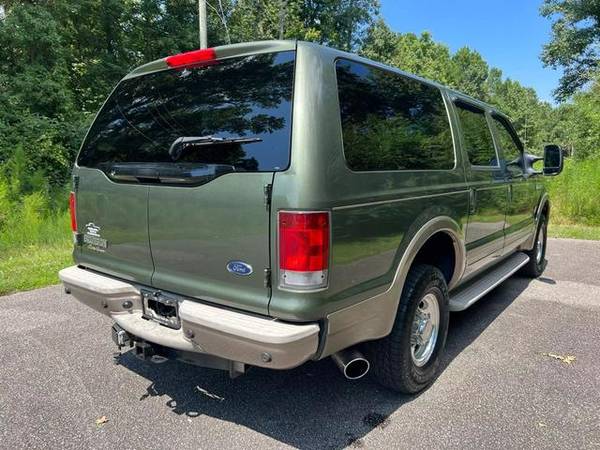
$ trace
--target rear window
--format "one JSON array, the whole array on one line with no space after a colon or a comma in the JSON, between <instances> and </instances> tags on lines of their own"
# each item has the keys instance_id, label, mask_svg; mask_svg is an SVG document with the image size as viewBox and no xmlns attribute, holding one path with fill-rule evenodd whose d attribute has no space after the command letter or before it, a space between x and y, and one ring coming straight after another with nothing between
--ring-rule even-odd
<instances>
[{"instance_id":1,"label":"rear window","mask_svg":"<svg viewBox=\"0 0 600 450\"><path fill-rule=\"evenodd\" d=\"M183 175L215 165L219 169L210 173L224 173L234 171L274 171L286 169L289 163L292 98L295 52L281 52L226 59L201 66L166 70L122 81L104 105L88 134L78 158L78 165L109 171L113 166L121 169L128 164L152 167L172 172L181 167Z\"/></svg>"},{"instance_id":2,"label":"rear window","mask_svg":"<svg viewBox=\"0 0 600 450\"><path fill-rule=\"evenodd\" d=\"M393 72L346 60L338 60L336 66L344 151L348 166L355 171L408 170L452 170L455 164L453 141L446 108L440 90L436 87Z\"/></svg>"}]
</instances>

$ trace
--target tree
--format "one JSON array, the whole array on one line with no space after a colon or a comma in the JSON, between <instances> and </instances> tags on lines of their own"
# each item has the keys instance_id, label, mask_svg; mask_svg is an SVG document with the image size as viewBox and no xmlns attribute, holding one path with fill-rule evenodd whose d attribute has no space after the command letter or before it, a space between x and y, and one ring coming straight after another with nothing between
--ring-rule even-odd
<instances>
[{"instance_id":1,"label":"tree","mask_svg":"<svg viewBox=\"0 0 600 450\"><path fill-rule=\"evenodd\" d=\"M452 64L451 83L452 87L471 96L485 101L488 97L487 85L486 84L490 70L488 65L479 53L464 46L454 54L451 59Z\"/></svg>"},{"instance_id":2,"label":"tree","mask_svg":"<svg viewBox=\"0 0 600 450\"><path fill-rule=\"evenodd\" d=\"M493 81L489 83L489 97L488 101L509 116L519 136L527 149L535 153L539 153L545 143L549 142L550 136L546 129L552 109L549 104L540 101L534 89L525 87L515 80L501 78L501 72L497 68L490 77Z\"/></svg>"},{"instance_id":3,"label":"tree","mask_svg":"<svg viewBox=\"0 0 600 450\"><path fill-rule=\"evenodd\" d=\"M545 64L554 68L561 67L565 70L558 87L554 92L557 100L565 100L594 79L599 69L600 51L600 0L545 0L541 8L542 16L553 19L551 41L544 46L541 58Z\"/></svg>"},{"instance_id":4,"label":"tree","mask_svg":"<svg viewBox=\"0 0 600 450\"><path fill-rule=\"evenodd\" d=\"M21 148L27 157L26 165L30 173L42 168L53 183L63 183L68 175L70 166L81 134L84 117L75 113L75 98L69 87L68 53L61 36L60 26L48 10L33 4L16 4L9 7L7 16L0 23L0 110L0 162L9 160L17 148Z\"/></svg>"},{"instance_id":5,"label":"tree","mask_svg":"<svg viewBox=\"0 0 600 450\"><path fill-rule=\"evenodd\" d=\"M447 46L434 41L430 33L424 32L419 36L412 33L397 33L390 30L383 20L379 20L370 27L364 40L364 44L360 50L361 54L369 58L374 59L399 68L403 70L447 85L452 79L450 52Z\"/></svg>"},{"instance_id":6,"label":"tree","mask_svg":"<svg viewBox=\"0 0 600 450\"><path fill-rule=\"evenodd\" d=\"M594 82L588 91L574 94L572 102L563 104L555 110L556 117L552 124L552 132L556 140L564 145L576 159L584 159L600 155L600 84Z\"/></svg>"},{"instance_id":7,"label":"tree","mask_svg":"<svg viewBox=\"0 0 600 450\"><path fill-rule=\"evenodd\" d=\"M355 50L361 44L365 31L373 22L379 11L379 0L288 0L284 3L280 0L231 0L224 9L231 11L227 14L232 42L240 42L264 39L279 39L282 22L283 24L283 37L289 39L297 39L316 42L344 50Z\"/></svg>"}]
</instances>

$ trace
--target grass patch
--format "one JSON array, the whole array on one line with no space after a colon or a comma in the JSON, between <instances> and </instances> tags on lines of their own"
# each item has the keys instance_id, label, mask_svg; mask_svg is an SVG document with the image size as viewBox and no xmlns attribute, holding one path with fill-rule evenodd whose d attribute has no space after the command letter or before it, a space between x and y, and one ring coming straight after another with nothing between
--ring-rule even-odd
<instances>
[{"instance_id":1,"label":"grass patch","mask_svg":"<svg viewBox=\"0 0 600 450\"><path fill-rule=\"evenodd\" d=\"M551 220L558 224L567 224L576 228L581 226L594 227L600 226L600 157L588 160L578 161L566 160L563 173L556 177L548 179L547 183L551 204ZM583 235L590 235L594 231L587 231Z\"/></svg>"},{"instance_id":2,"label":"grass patch","mask_svg":"<svg viewBox=\"0 0 600 450\"><path fill-rule=\"evenodd\" d=\"M573 225L571 224L553 224L551 219L548 229L548 236L556 238L566 238L590 240L600 240L600 226Z\"/></svg>"},{"instance_id":3,"label":"grass patch","mask_svg":"<svg viewBox=\"0 0 600 450\"><path fill-rule=\"evenodd\" d=\"M21 291L29 290L59 283L57 274L59 270L72 264L72 244L68 241L62 245L30 245L3 255L0 261L0 295Z\"/></svg>"},{"instance_id":4,"label":"grass patch","mask_svg":"<svg viewBox=\"0 0 600 450\"><path fill-rule=\"evenodd\" d=\"M8 179L3 179L0 175L0 295L47 286L59 282L57 272L72 263L71 253L73 248L69 214L66 208L68 198L65 189L50 189L42 183L37 189L23 187L22 178L18 174Z\"/></svg>"}]
</instances>

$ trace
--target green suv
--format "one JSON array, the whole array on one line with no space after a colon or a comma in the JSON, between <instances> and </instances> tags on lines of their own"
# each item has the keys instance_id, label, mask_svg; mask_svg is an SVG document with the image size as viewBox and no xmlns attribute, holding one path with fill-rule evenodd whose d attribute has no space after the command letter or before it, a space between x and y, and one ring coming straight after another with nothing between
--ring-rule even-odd
<instances>
[{"instance_id":1,"label":"green suv","mask_svg":"<svg viewBox=\"0 0 600 450\"><path fill-rule=\"evenodd\" d=\"M546 146L542 171L531 168L539 158L526 154L508 118L491 106L434 83L358 56L305 42L267 41L204 49L172 56L138 67L119 83L99 112L84 141L73 170L73 190L70 200L76 265L59 272L66 290L81 302L114 319L112 334L117 345L155 363L172 358L241 375L249 365L284 370L331 356L348 379L361 378L370 368L376 379L388 388L412 394L423 389L435 378L445 344L450 311L464 310L517 270L538 277L545 268L546 231L550 208L542 175L556 175L562 170L562 153L557 146Z\"/></svg>"}]
</instances>

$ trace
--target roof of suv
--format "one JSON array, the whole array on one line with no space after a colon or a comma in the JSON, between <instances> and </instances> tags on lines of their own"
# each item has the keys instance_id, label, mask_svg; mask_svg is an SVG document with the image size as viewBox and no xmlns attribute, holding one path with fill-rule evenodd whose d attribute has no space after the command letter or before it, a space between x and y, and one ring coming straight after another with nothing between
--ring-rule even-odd
<instances>
[{"instance_id":1,"label":"roof of suv","mask_svg":"<svg viewBox=\"0 0 600 450\"><path fill-rule=\"evenodd\" d=\"M263 41L258 41L225 45L211 48L215 53L218 59L262 53L286 51L296 50L300 46L304 46L318 48L336 55L340 57L347 58L384 69L393 71L435 86L448 92L451 96L455 96L469 101L485 109L496 113L507 118L508 116L487 103L434 81L429 79L424 78L389 65L366 58L353 53L346 52L322 45L310 42L294 40L265 40ZM136 68L123 78L127 79L170 68L167 64L167 56L142 65Z\"/></svg>"}]
</instances>

